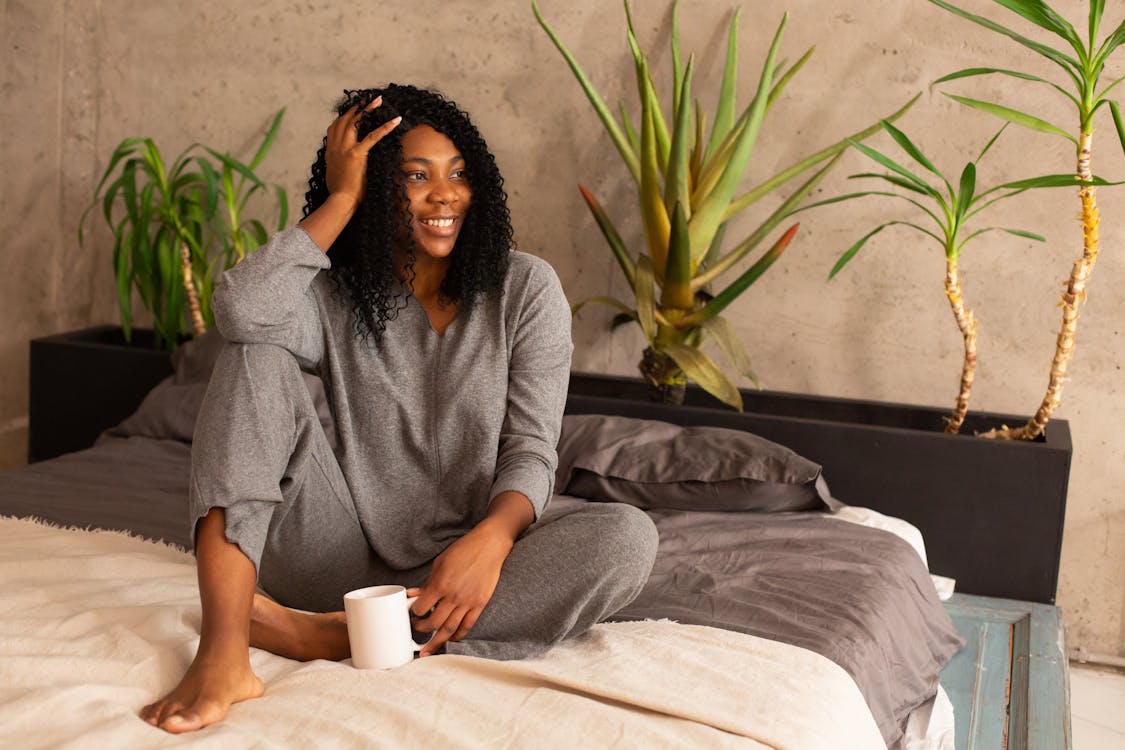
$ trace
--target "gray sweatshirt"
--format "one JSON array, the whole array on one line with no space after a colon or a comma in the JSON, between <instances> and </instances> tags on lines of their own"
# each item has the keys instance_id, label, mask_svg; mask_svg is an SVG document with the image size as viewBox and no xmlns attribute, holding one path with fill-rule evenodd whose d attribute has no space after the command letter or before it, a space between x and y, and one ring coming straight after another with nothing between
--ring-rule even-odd
<instances>
[{"instance_id":1,"label":"gray sweatshirt","mask_svg":"<svg viewBox=\"0 0 1125 750\"><path fill-rule=\"evenodd\" d=\"M326 272L331 262L304 230L295 227L276 234L266 246L226 272L213 297L216 325L228 342L274 344L290 350L302 368L322 377L337 429L337 457L353 497L365 535L376 554L394 569L409 569L428 562L484 518L493 497L510 489L527 495L539 517L551 496L561 419L567 391L572 348L570 310L555 272L544 260L513 251L502 297L489 296L462 308L442 336L432 329L425 311L413 297L387 326L381 344L357 340L346 288L338 295Z\"/></svg>"}]
</instances>

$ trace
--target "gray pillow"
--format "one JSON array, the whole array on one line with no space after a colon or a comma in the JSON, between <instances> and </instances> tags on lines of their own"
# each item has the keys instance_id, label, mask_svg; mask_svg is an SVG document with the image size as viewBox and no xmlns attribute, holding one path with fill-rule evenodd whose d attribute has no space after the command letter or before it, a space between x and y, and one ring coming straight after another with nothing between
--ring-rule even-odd
<instances>
[{"instance_id":1,"label":"gray pillow","mask_svg":"<svg viewBox=\"0 0 1125 750\"><path fill-rule=\"evenodd\" d=\"M683 427L659 421L601 415L567 415L563 419L556 484L560 493L594 500L622 502L644 509L771 512L834 509L843 505L831 497L817 464L776 443L747 432L715 427Z\"/></svg>"},{"instance_id":2,"label":"gray pillow","mask_svg":"<svg viewBox=\"0 0 1125 750\"><path fill-rule=\"evenodd\" d=\"M138 409L117 426L105 431L109 435L119 437L143 436L153 438L175 440L188 443L192 441L196 420L217 358L226 342L216 329L212 328L201 337L183 343L171 356L173 374L164 379L148 393ZM313 373L301 372L312 397L320 421L331 446L335 447L336 441L334 423L321 379Z\"/></svg>"}]
</instances>

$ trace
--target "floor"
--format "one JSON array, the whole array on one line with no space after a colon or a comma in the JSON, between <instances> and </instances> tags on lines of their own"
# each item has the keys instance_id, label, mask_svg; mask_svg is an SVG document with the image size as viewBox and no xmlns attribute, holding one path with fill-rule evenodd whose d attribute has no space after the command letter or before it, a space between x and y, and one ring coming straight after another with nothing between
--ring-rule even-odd
<instances>
[{"instance_id":1,"label":"floor","mask_svg":"<svg viewBox=\"0 0 1125 750\"><path fill-rule=\"evenodd\" d=\"M1070 666L1070 678L1073 742L1074 750L1125 750L1125 671L1104 669L1071 661Z\"/></svg>"}]
</instances>

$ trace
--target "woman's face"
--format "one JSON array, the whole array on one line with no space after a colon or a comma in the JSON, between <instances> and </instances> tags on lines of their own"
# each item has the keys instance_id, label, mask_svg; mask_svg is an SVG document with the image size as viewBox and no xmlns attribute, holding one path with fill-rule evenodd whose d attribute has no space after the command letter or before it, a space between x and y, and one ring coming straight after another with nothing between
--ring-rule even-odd
<instances>
[{"instance_id":1,"label":"woman's face","mask_svg":"<svg viewBox=\"0 0 1125 750\"><path fill-rule=\"evenodd\" d=\"M428 125L419 125L407 132L401 139L403 159L401 168L409 210L413 218L410 229L417 252L435 259L446 259L451 254L471 202L471 191L465 175L465 161L451 140Z\"/></svg>"}]
</instances>

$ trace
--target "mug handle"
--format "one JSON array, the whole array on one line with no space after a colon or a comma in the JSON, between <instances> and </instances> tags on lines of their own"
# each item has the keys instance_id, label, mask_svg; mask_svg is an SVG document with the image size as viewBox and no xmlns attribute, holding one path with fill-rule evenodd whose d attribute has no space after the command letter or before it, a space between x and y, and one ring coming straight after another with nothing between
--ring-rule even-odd
<instances>
[{"instance_id":1,"label":"mug handle","mask_svg":"<svg viewBox=\"0 0 1125 750\"><path fill-rule=\"evenodd\" d=\"M433 638L433 634L431 634L430 639L425 643L419 644L410 639L413 647L413 651L418 652ZM411 613L411 607L418 597L407 597L406 604L408 615Z\"/></svg>"}]
</instances>

